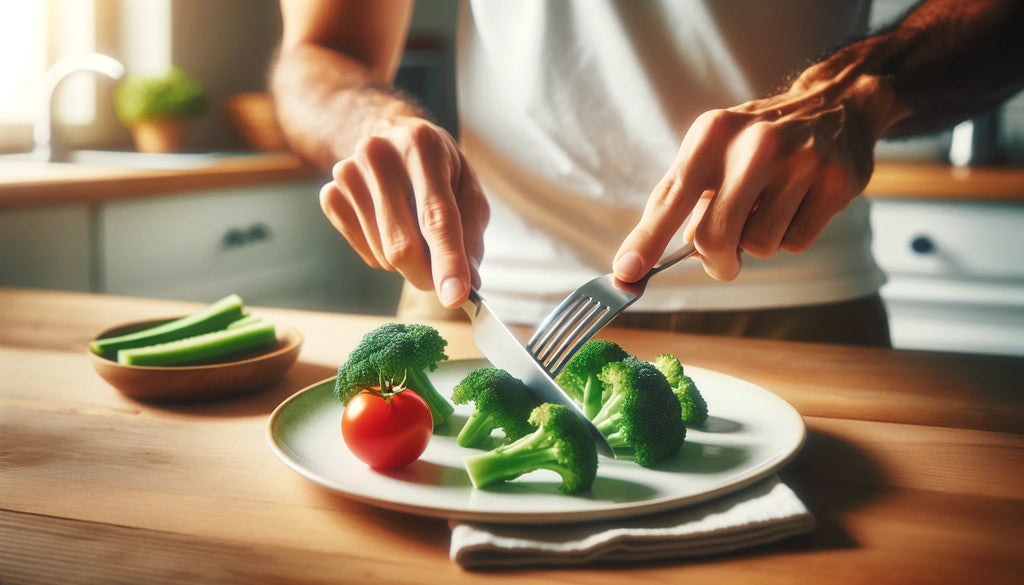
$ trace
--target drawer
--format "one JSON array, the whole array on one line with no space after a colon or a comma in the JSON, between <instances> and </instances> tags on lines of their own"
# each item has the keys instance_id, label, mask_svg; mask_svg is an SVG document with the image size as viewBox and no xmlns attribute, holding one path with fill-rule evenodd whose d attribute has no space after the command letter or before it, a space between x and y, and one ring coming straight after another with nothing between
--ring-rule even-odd
<instances>
[{"instance_id":1,"label":"drawer","mask_svg":"<svg viewBox=\"0 0 1024 585\"><path fill-rule=\"evenodd\" d=\"M884 271L892 276L902 274L955 279L1024 280L1024 204L977 202L896 200L874 199L871 208L871 218L874 235L873 250L876 260Z\"/></svg>"},{"instance_id":2,"label":"drawer","mask_svg":"<svg viewBox=\"0 0 1024 585\"><path fill-rule=\"evenodd\" d=\"M58 206L8 210L0 213L0 285L82 291L89 291L91 287L91 260L92 240L90 230L90 209L84 205Z\"/></svg>"},{"instance_id":3,"label":"drawer","mask_svg":"<svg viewBox=\"0 0 1024 585\"><path fill-rule=\"evenodd\" d=\"M893 346L899 349L917 349L1024 356L1024 284L1007 281L965 281L943 280L925 277L895 276L880 290L887 307Z\"/></svg>"},{"instance_id":4,"label":"drawer","mask_svg":"<svg viewBox=\"0 0 1024 585\"><path fill-rule=\"evenodd\" d=\"M295 273L314 273L317 264L325 261L324 251L335 244L338 237L320 211L317 201L318 186L300 184L201 192L110 203L102 207L99 216L101 254L99 267L104 291L112 293L150 295L173 297L176 291L217 288L216 283L223 282L225 289L238 282Z\"/></svg>"}]
</instances>

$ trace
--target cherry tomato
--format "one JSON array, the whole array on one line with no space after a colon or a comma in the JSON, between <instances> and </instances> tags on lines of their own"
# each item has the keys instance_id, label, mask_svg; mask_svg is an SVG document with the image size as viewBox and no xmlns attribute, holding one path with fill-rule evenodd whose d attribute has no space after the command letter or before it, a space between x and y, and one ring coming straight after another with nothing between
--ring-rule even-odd
<instances>
[{"instance_id":1,"label":"cherry tomato","mask_svg":"<svg viewBox=\"0 0 1024 585\"><path fill-rule=\"evenodd\" d=\"M344 441L354 456L372 467L383 469L397 469L408 465L419 458L425 450L433 430L433 422L430 410L425 401L417 393L403 387L385 384L384 389L380 387L367 387L350 400L343 411L341 426Z\"/></svg>"}]
</instances>

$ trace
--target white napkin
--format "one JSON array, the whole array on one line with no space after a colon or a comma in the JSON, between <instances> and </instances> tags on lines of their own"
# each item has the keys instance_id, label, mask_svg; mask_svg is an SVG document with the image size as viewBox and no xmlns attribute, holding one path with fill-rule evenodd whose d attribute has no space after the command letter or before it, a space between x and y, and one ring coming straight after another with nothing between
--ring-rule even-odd
<instances>
[{"instance_id":1,"label":"white napkin","mask_svg":"<svg viewBox=\"0 0 1024 585\"><path fill-rule=\"evenodd\" d=\"M595 562L646 561L710 555L761 545L811 531L814 526L814 518L792 490L774 476L732 494L705 503L638 517L579 524L559 525L494 525L455 521L450 522L452 531L450 558L464 568L472 570L545 566L577 566Z\"/></svg>"}]
</instances>

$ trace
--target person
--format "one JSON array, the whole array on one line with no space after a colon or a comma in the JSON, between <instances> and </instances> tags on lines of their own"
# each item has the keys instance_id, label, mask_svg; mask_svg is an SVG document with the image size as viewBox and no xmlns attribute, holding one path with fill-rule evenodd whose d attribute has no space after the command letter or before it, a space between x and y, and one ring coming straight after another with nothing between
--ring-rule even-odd
<instances>
[{"instance_id":1,"label":"person","mask_svg":"<svg viewBox=\"0 0 1024 585\"><path fill-rule=\"evenodd\" d=\"M319 195L324 214L369 266L400 272L406 280L398 317L411 320L454 315L476 286L507 322L532 325L578 285L611 269L622 281L635 282L665 253L691 239L700 255L652 278L646 294L615 324L696 332L886 346L889 342L885 310L878 293L884 277L871 256L868 204L860 195L872 174L874 145L879 139L939 130L1000 103L1022 87L1021 0L925 0L892 26L866 37L869 0L759 2L567 0L462 0L457 35L458 140L392 86L411 19L412 1L282 0L283 37L270 73L270 88L283 131L295 152L333 173Z\"/></svg>"}]
</instances>

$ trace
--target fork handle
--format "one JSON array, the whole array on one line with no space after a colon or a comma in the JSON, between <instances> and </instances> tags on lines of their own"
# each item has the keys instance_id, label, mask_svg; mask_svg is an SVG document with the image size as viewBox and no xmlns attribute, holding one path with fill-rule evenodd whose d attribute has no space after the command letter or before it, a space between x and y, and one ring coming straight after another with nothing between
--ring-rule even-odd
<instances>
[{"instance_id":1,"label":"fork handle","mask_svg":"<svg viewBox=\"0 0 1024 585\"><path fill-rule=\"evenodd\" d=\"M649 270L644 279L649 278L655 274L671 267L696 253L696 249L694 244L691 240L671 255L664 257L660 260Z\"/></svg>"}]
</instances>

